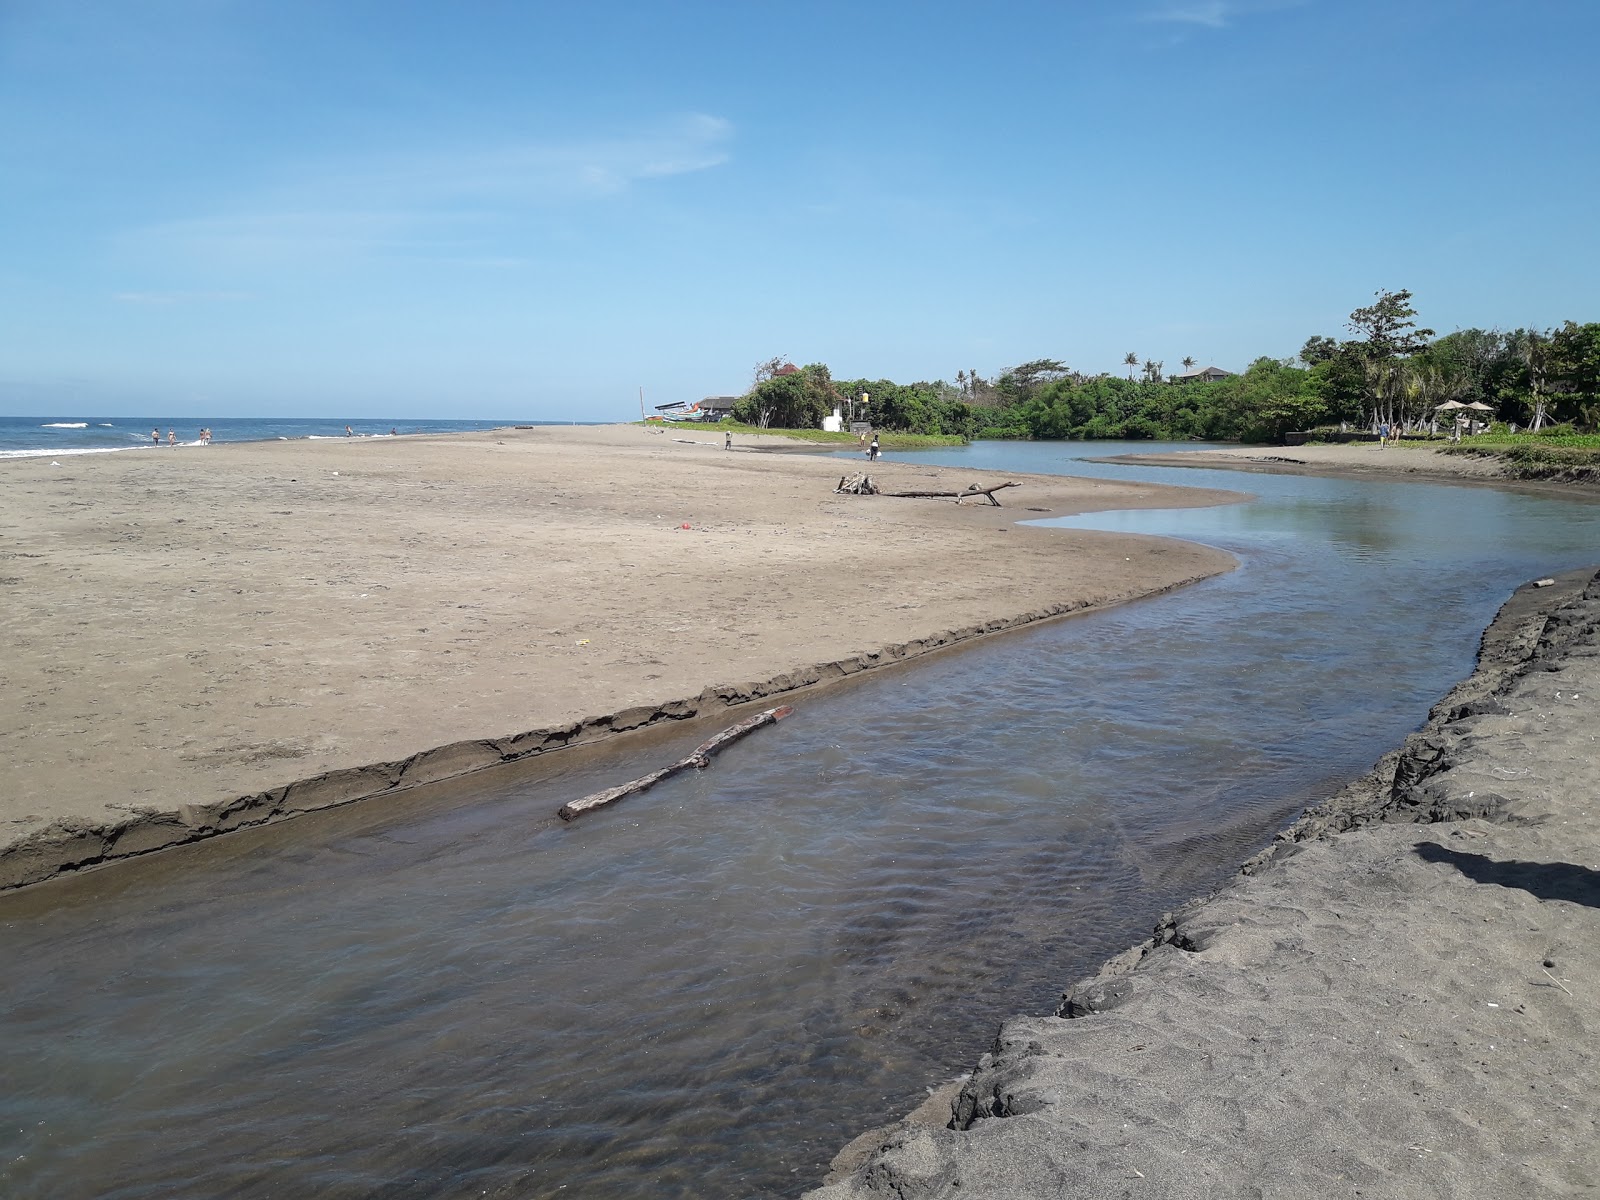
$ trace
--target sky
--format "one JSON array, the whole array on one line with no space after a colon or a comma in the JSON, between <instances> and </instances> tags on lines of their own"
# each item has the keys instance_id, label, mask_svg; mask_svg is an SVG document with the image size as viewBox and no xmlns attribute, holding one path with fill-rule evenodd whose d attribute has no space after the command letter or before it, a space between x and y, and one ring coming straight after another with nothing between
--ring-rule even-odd
<instances>
[{"instance_id":1,"label":"sky","mask_svg":"<svg viewBox=\"0 0 1600 1200\"><path fill-rule=\"evenodd\" d=\"M641 387L648 405L747 391L758 361L827 362L836 378L952 379L1050 356L1084 372L1119 371L1123 356L1242 369L1257 356L1292 357L1309 335L1345 336L1347 315L1382 289L1409 289L1425 326L1508 328L1600 319L1600 4L1586 0L1064 0L1053 3L651 3L508 0L0 0L0 415L251 415L576 420L637 419Z\"/></svg>"}]
</instances>

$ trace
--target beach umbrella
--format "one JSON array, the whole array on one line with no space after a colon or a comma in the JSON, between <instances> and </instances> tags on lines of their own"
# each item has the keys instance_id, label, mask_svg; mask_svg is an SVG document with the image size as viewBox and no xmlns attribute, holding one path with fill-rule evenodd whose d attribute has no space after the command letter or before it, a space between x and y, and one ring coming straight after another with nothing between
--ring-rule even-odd
<instances>
[{"instance_id":1,"label":"beach umbrella","mask_svg":"<svg viewBox=\"0 0 1600 1200\"><path fill-rule=\"evenodd\" d=\"M1472 402L1461 407L1485 412L1492 411L1492 407L1481 402Z\"/></svg>"},{"instance_id":2,"label":"beach umbrella","mask_svg":"<svg viewBox=\"0 0 1600 1200\"><path fill-rule=\"evenodd\" d=\"M1435 411L1454 410L1468 407L1468 406L1453 400L1449 400L1435 407Z\"/></svg>"}]
</instances>

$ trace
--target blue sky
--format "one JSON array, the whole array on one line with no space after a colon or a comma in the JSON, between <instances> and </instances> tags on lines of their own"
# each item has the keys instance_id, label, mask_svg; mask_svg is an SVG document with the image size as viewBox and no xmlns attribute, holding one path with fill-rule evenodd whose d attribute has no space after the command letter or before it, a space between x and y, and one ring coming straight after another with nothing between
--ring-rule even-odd
<instances>
[{"instance_id":1,"label":"blue sky","mask_svg":"<svg viewBox=\"0 0 1600 1200\"><path fill-rule=\"evenodd\" d=\"M1237 370L1258 355L1291 356L1311 333L1342 335L1345 316L1380 288L1411 288L1425 323L1439 330L1599 320L1600 6L1591 0L1140 0L1043 4L359 2L280 0L0 0L0 413L625 418L649 403L744 391L759 360L827 361L837 377L947 378L1049 355L1085 371L1114 370L1127 350L1174 367L1186 355Z\"/></svg>"}]
</instances>

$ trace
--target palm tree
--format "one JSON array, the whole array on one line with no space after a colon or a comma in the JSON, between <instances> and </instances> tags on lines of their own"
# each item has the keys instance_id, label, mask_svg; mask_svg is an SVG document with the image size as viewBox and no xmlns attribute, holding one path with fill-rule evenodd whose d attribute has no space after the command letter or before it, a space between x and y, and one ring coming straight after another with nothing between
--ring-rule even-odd
<instances>
[{"instance_id":1,"label":"palm tree","mask_svg":"<svg viewBox=\"0 0 1600 1200\"><path fill-rule=\"evenodd\" d=\"M1136 353L1130 351L1125 354L1123 362L1129 369L1128 376L1130 382L1133 378L1133 369L1139 364L1139 359Z\"/></svg>"},{"instance_id":2,"label":"palm tree","mask_svg":"<svg viewBox=\"0 0 1600 1200\"><path fill-rule=\"evenodd\" d=\"M1191 356L1187 356L1181 361L1186 373L1193 369L1196 360Z\"/></svg>"}]
</instances>

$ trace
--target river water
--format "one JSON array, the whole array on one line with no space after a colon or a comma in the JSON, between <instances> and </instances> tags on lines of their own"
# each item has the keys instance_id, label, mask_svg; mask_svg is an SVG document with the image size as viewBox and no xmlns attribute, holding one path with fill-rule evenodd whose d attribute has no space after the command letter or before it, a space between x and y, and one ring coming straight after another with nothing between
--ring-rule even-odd
<instances>
[{"instance_id":1,"label":"river water","mask_svg":"<svg viewBox=\"0 0 1600 1200\"><path fill-rule=\"evenodd\" d=\"M1014 633L797 700L793 718L728 750L715 765L565 828L552 815L561 802L660 765L720 726L681 728L417 792L389 804L337 809L0 897L1 1193L9 1197L788 1196L817 1183L829 1157L856 1132L899 1115L973 1064L1007 1014L1050 1011L1063 988L1148 931L1159 912L1222 881L1298 809L1362 772L1470 668L1478 634L1511 589L1531 577L1600 560L1600 508L1579 499L1462 487L1101 465L1077 457L1141 447L983 444L914 458L1003 471L1059 472L1254 491L1255 502L1220 508L1096 514L1053 524L1168 534L1225 547L1242 561L1238 571L1170 595Z\"/></svg>"}]
</instances>

